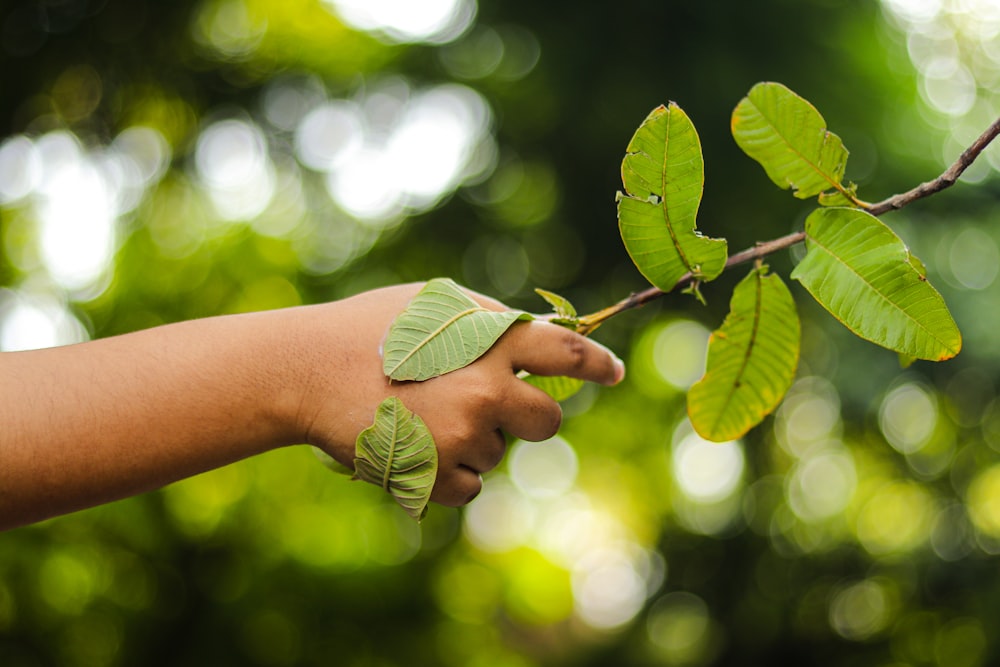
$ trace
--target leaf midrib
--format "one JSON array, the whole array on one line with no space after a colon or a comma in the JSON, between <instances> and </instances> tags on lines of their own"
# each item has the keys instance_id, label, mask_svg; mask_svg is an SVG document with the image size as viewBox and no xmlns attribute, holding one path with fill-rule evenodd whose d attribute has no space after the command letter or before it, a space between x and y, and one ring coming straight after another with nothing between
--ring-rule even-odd
<instances>
[{"instance_id":1,"label":"leaf midrib","mask_svg":"<svg viewBox=\"0 0 1000 667\"><path fill-rule=\"evenodd\" d=\"M394 460L396 449L398 445L397 440L399 421L398 405L394 402L392 405L392 418L391 435L389 442L391 443L388 449L385 469L383 472L383 478L382 487L385 491L389 491L392 473L392 465Z\"/></svg>"},{"instance_id":2,"label":"leaf midrib","mask_svg":"<svg viewBox=\"0 0 1000 667\"><path fill-rule=\"evenodd\" d=\"M751 98L747 97L748 102L765 122L768 127L772 129L775 135L778 136L787 147L806 164L818 174L836 190L847 198L851 203L856 201L848 194L845 187L840 183L835 181L822 170L817 163L815 164L795 147L789 139L785 136L756 103ZM824 145L826 139L831 134L828 129L823 128L824 140Z\"/></svg>"},{"instance_id":3,"label":"leaf midrib","mask_svg":"<svg viewBox=\"0 0 1000 667\"><path fill-rule=\"evenodd\" d=\"M668 108L665 122L666 126L665 131L663 157L661 167L661 198L660 205L665 224L672 242L685 269L689 271L693 271L689 261L673 228L673 224L668 211L667 202L667 170L671 139L670 131L672 121L671 110Z\"/></svg>"},{"instance_id":4,"label":"leaf midrib","mask_svg":"<svg viewBox=\"0 0 1000 667\"><path fill-rule=\"evenodd\" d=\"M408 361L415 356L418 351L424 347L451 325L463 317L479 312L491 312L485 308L477 305L476 307L468 308L455 314L446 320L434 330L427 335L396 363L386 374L391 377L394 373Z\"/></svg>"}]
</instances>

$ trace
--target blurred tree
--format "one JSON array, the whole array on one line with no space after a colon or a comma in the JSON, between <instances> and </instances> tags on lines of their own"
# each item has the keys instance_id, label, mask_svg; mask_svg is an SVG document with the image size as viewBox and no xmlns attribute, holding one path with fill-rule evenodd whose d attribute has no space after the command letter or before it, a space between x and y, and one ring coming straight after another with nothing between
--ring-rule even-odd
<instances>
[{"instance_id":1,"label":"blurred tree","mask_svg":"<svg viewBox=\"0 0 1000 667\"><path fill-rule=\"evenodd\" d=\"M332 299L389 282L446 275L526 309L543 309L532 287L555 289L591 311L644 286L617 237L614 203L624 145L651 107L675 99L695 121L705 152L706 186L699 227L738 249L800 227L808 208L774 188L729 137L729 113L757 80L780 80L815 103L852 152L848 174L873 201L936 176L989 121L1000 91L995 2L831 0L702 3L638 0L619 3L326 0L10 0L0 11L0 350L66 343L186 318ZM503 665L992 664L1000 647L989 629L1000 586L992 558L1000 549L1000 409L996 400L999 231L990 224L1000 160L993 149L962 186L887 218L928 266L965 333L965 351L953 362L900 369L894 355L855 340L807 299L799 299L805 346L796 384L779 412L741 442L711 445L692 435L684 419L684 392L700 375L708 330L720 324L736 272L706 290L708 308L678 295L611 321L596 334L629 361L629 380L611 391L589 388L567 403L562 435L543 445L516 443L480 498L461 512L435 507L418 527L377 489L331 477L305 449L276 452L142 496L0 535L0 665ZM770 258L783 271L796 260L795 251Z\"/></svg>"}]
</instances>

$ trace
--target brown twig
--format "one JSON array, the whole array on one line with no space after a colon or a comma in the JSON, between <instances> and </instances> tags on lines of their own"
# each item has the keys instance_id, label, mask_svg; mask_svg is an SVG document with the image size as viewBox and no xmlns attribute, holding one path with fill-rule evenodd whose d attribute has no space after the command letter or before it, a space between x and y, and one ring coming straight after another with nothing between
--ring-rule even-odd
<instances>
[{"instance_id":1,"label":"brown twig","mask_svg":"<svg viewBox=\"0 0 1000 667\"><path fill-rule=\"evenodd\" d=\"M1000 134L1000 117L991 126L976 139L942 175L931 181L923 183L907 192L895 195L877 203L866 206L865 210L872 214L877 216L892 210L897 210L916 200L930 195L952 186L990 143Z\"/></svg>"},{"instance_id":2,"label":"brown twig","mask_svg":"<svg viewBox=\"0 0 1000 667\"><path fill-rule=\"evenodd\" d=\"M915 201L950 187L1000 133L1000 117L972 143L945 172L935 179L924 183L906 192L892 196L880 202L864 205L864 209L875 217L889 211L898 210ZM588 334L609 318L622 312L643 306L669 293L653 286L645 290L632 294L611 306L579 318L577 328L578 333ZM725 269L759 259L780 250L788 248L805 240L805 231L798 231L779 238L757 244L729 257L725 265ZM681 277L670 291L693 284L695 277L689 273Z\"/></svg>"}]
</instances>

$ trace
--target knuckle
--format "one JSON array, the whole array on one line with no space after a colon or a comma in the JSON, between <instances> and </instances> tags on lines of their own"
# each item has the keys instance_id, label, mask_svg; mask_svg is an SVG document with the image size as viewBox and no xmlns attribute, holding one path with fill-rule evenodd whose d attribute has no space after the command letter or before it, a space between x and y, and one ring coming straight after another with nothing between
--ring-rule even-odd
<instances>
[{"instance_id":1,"label":"knuckle","mask_svg":"<svg viewBox=\"0 0 1000 667\"><path fill-rule=\"evenodd\" d=\"M465 419L456 420L452 425L451 430L452 438L458 443L463 446L467 445L476 441L478 437L479 428L475 422Z\"/></svg>"},{"instance_id":2,"label":"knuckle","mask_svg":"<svg viewBox=\"0 0 1000 667\"><path fill-rule=\"evenodd\" d=\"M485 444L483 454L483 472L496 468L503 459L506 453L506 441L502 433L495 431L495 437Z\"/></svg>"},{"instance_id":3,"label":"knuckle","mask_svg":"<svg viewBox=\"0 0 1000 667\"><path fill-rule=\"evenodd\" d=\"M445 475L439 475L431 496L432 500L441 505L449 507L459 507L472 501L482 490L483 485L481 477L456 470L453 474Z\"/></svg>"},{"instance_id":4,"label":"knuckle","mask_svg":"<svg viewBox=\"0 0 1000 667\"><path fill-rule=\"evenodd\" d=\"M531 440L538 441L546 440L554 436L560 429L563 415L562 410L558 403L552 401L551 407L541 412L535 422L535 431Z\"/></svg>"},{"instance_id":5,"label":"knuckle","mask_svg":"<svg viewBox=\"0 0 1000 667\"><path fill-rule=\"evenodd\" d=\"M480 414L490 410L498 403L498 393L488 378L477 378L478 381L471 382L464 388L468 411L472 414Z\"/></svg>"},{"instance_id":6,"label":"knuckle","mask_svg":"<svg viewBox=\"0 0 1000 667\"><path fill-rule=\"evenodd\" d=\"M564 335L563 344L569 363L573 369L580 369L585 365L587 357L586 341L579 335L567 330Z\"/></svg>"}]
</instances>

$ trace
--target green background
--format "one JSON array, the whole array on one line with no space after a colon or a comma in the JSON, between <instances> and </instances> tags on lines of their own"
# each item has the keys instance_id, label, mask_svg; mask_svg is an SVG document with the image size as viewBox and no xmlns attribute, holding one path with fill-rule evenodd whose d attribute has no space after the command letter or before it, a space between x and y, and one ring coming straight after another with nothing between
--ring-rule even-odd
<instances>
[{"instance_id":1,"label":"green background","mask_svg":"<svg viewBox=\"0 0 1000 667\"><path fill-rule=\"evenodd\" d=\"M895 355L853 337L792 283L803 322L803 358L785 405L739 443L706 445L685 426L685 389L700 376L708 331L720 325L740 268L704 287L708 306L678 294L612 319L594 334L626 360L629 377L615 389L589 388L568 402L560 438L541 446L516 443L480 498L462 511L434 506L418 527L377 488L330 474L305 446L274 452L131 499L0 534L0 665L439 665L504 667L610 665L986 665L1000 655L995 629L1000 605L1000 406L994 398L1000 364L996 150L990 149L957 187L884 218L924 262L964 333L964 350L954 361L901 368ZM544 2L482 0L464 34L441 45L351 27L319 0L7 0L0 10L0 349L71 342L185 319L335 299L376 286L443 275L530 311L546 310L534 286L565 295L587 313L646 287L619 240L614 207L624 149L638 124L658 104L677 101L700 132L707 173L698 228L738 249L797 230L812 207L775 188L729 136L729 113L756 81L779 80L814 103L851 152L846 174L872 202L937 176L993 119L1000 104L1000 16L994 3L843 0ZM366 120L336 141L385 145L413 109L453 110L474 134L418 132L407 177L432 176L449 155L459 164L437 187L406 196L392 189L403 168L390 159L347 194L378 184L380 214L361 214L331 193L362 171L357 152L321 169L304 157L317 147L302 130L305 115L326 103ZM105 236L103 263L65 268ZM772 270L786 277L802 249L770 257Z\"/></svg>"}]
</instances>

